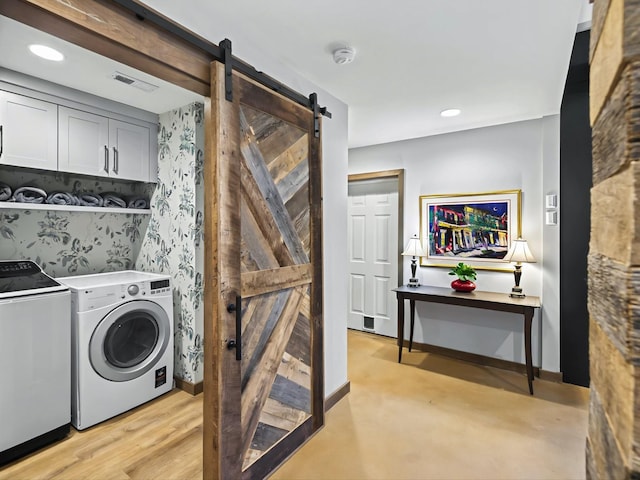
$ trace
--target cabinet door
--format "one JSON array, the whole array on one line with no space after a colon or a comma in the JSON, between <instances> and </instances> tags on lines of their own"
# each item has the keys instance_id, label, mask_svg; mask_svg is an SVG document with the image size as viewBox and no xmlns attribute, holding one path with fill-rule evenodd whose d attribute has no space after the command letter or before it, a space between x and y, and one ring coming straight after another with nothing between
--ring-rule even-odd
<instances>
[{"instance_id":1,"label":"cabinet door","mask_svg":"<svg viewBox=\"0 0 640 480\"><path fill-rule=\"evenodd\" d=\"M60 171L100 176L109 176L110 167L113 160L110 156L109 145L109 118L98 115L61 106L59 106L59 167Z\"/></svg>"},{"instance_id":2,"label":"cabinet door","mask_svg":"<svg viewBox=\"0 0 640 480\"><path fill-rule=\"evenodd\" d=\"M0 164L49 170L57 170L57 105L39 100L7 92L0 91Z\"/></svg>"},{"instance_id":3,"label":"cabinet door","mask_svg":"<svg viewBox=\"0 0 640 480\"><path fill-rule=\"evenodd\" d=\"M150 132L150 128L115 120L109 120L109 137L111 148L112 161L110 175L110 177L148 182L150 181L149 172Z\"/></svg>"}]
</instances>

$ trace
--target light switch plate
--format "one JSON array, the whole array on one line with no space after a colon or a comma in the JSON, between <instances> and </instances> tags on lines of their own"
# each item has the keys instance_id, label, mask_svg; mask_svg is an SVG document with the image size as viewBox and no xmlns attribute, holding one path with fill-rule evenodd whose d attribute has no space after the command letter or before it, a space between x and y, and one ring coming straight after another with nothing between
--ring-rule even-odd
<instances>
[{"instance_id":1,"label":"light switch plate","mask_svg":"<svg viewBox=\"0 0 640 480\"><path fill-rule=\"evenodd\" d=\"M557 208L557 195L553 194L548 194L550 195L546 195L546 209L552 209Z\"/></svg>"},{"instance_id":2,"label":"light switch plate","mask_svg":"<svg viewBox=\"0 0 640 480\"><path fill-rule=\"evenodd\" d=\"M557 212L555 211L550 211L546 212L546 225L557 225Z\"/></svg>"}]
</instances>

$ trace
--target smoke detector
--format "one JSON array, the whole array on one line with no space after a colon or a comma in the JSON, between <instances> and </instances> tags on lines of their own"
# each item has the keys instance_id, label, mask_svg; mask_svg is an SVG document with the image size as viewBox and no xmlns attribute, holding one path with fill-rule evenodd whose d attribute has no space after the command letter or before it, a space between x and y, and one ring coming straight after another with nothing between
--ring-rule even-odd
<instances>
[{"instance_id":1,"label":"smoke detector","mask_svg":"<svg viewBox=\"0 0 640 480\"><path fill-rule=\"evenodd\" d=\"M333 59L335 63L339 65L346 64L353 62L356 52L354 48L350 47L337 48L333 53Z\"/></svg>"},{"instance_id":2,"label":"smoke detector","mask_svg":"<svg viewBox=\"0 0 640 480\"><path fill-rule=\"evenodd\" d=\"M159 88L158 86L152 84L125 74L116 71L110 76L115 80L147 92L152 92Z\"/></svg>"}]
</instances>

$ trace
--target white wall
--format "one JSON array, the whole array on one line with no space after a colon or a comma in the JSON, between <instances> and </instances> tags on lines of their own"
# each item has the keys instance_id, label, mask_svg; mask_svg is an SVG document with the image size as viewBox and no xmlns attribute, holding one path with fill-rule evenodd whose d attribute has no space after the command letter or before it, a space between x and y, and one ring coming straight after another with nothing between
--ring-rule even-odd
<instances>
[{"instance_id":1,"label":"white wall","mask_svg":"<svg viewBox=\"0 0 640 480\"><path fill-rule=\"evenodd\" d=\"M558 227L544 227L544 193L559 193L559 116L545 118L349 150L349 174L401 168L405 168L404 243L412 234L419 233L419 196L431 194L467 193L522 189L522 233L539 263L523 265L522 285L526 294L543 296L544 315L534 317L532 342L534 364L548 371L559 372L559 287L558 260L559 240ZM518 362L524 362L522 315L435 304L417 303L416 311L415 341ZM513 274L504 272L478 271L478 290L509 292L514 283ZM446 268L420 267L418 275L424 285L448 286L452 279ZM404 281L410 277L410 260L407 256L404 263Z\"/></svg>"}]
</instances>

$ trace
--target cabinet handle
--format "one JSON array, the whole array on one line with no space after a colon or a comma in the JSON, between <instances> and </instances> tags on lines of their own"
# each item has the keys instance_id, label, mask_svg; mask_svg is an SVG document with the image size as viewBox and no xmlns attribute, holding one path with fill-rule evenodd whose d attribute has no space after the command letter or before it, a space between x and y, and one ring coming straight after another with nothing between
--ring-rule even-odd
<instances>
[{"instance_id":1,"label":"cabinet handle","mask_svg":"<svg viewBox=\"0 0 640 480\"><path fill-rule=\"evenodd\" d=\"M109 171L109 151L107 145L104 146L105 154L105 158L104 169L107 174Z\"/></svg>"},{"instance_id":2,"label":"cabinet handle","mask_svg":"<svg viewBox=\"0 0 640 480\"><path fill-rule=\"evenodd\" d=\"M113 153L114 159L113 172L116 174L118 174L119 164L118 149L117 151L116 147L113 147Z\"/></svg>"},{"instance_id":3,"label":"cabinet handle","mask_svg":"<svg viewBox=\"0 0 640 480\"><path fill-rule=\"evenodd\" d=\"M3 150L3 125L0 125L0 157L2 156Z\"/></svg>"}]
</instances>

